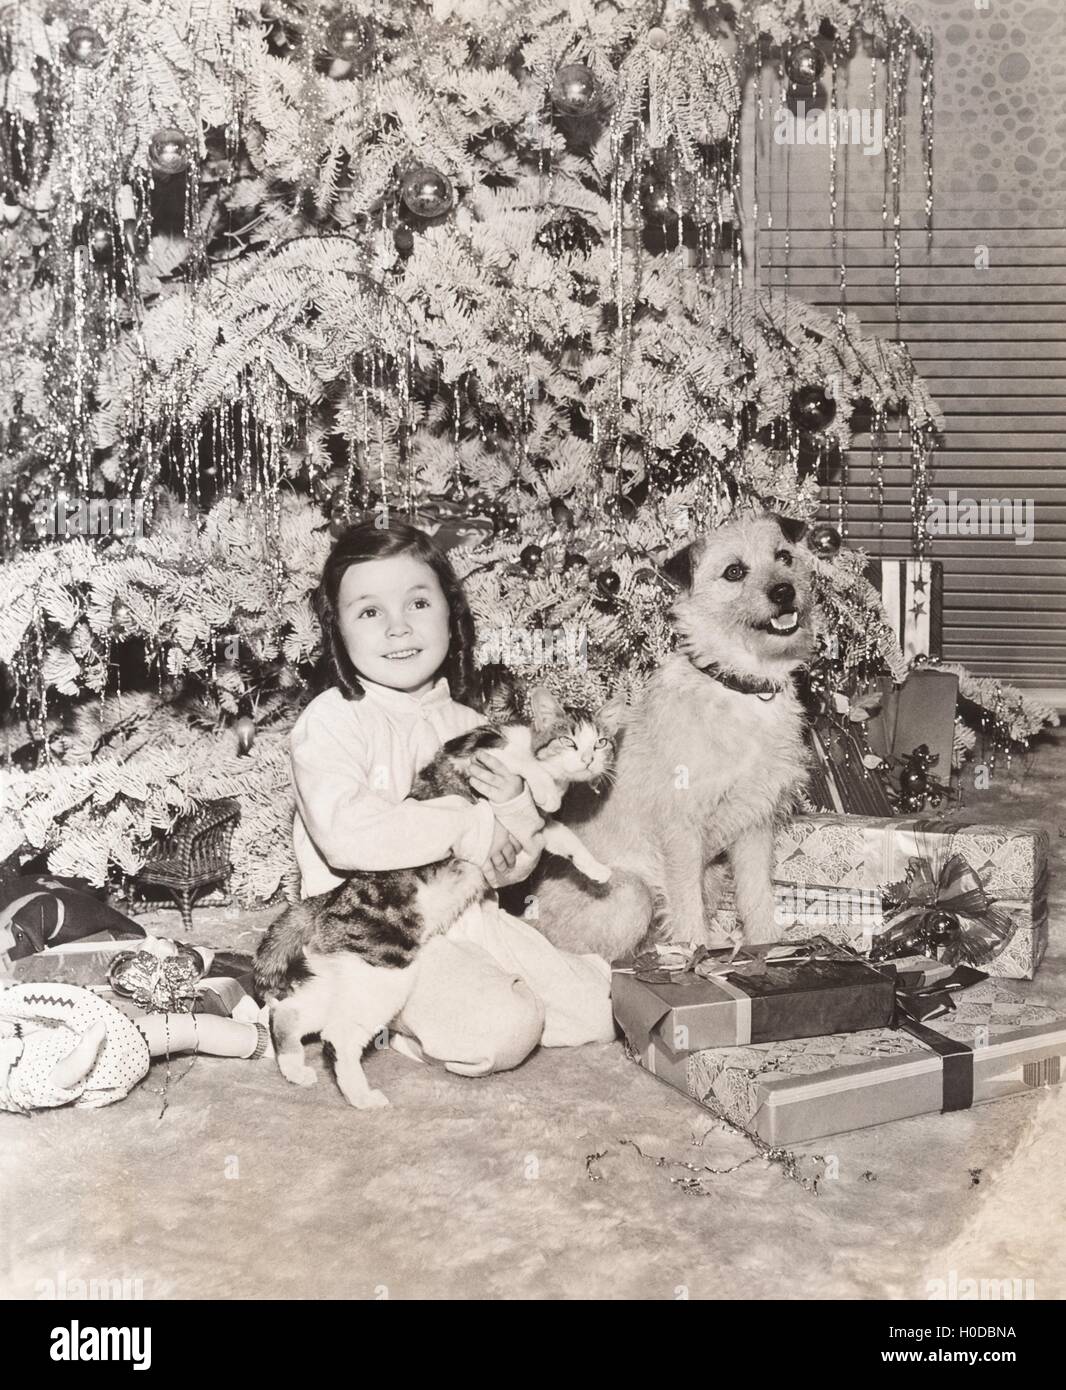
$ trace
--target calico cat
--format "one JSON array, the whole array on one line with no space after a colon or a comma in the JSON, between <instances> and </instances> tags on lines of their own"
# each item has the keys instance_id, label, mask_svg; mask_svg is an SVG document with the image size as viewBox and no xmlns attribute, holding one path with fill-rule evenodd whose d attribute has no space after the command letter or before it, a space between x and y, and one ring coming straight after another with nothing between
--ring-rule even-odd
<instances>
[{"instance_id":1,"label":"calico cat","mask_svg":"<svg viewBox=\"0 0 1066 1390\"><path fill-rule=\"evenodd\" d=\"M384 1094L370 1087L360 1062L365 1047L403 1010L415 982L412 967L422 945L433 935L446 931L488 887L480 868L464 860L451 859L408 869L351 873L334 890L287 907L271 925L254 959L257 990L272 1000L270 1023L279 1069L294 1085L312 1085L317 1074L305 1064L302 1039L315 1032L333 1049L337 1083L348 1102L361 1110L389 1104ZM531 693L532 725L485 726L448 742L417 776L410 795L421 800L455 794L476 802L468 781L473 755L483 748L527 781L535 804L546 812L557 810L567 787L574 782L593 782L607 772L625 701L613 700L589 719L570 716L549 693L538 690ZM571 860L589 878L605 883L611 871L597 862L570 829L550 819L536 835L546 848ZM490 713L502 712L489 702Z\"/></svg>"},{"instance_id":2,"label":"calico cat","mask_svg":"<svg viewBox=\"0 0 1066 1390\"><path fill-rule=\"evenodd\" d=\"M505 723L498 727L486 725L448 741L417 775L410 794L417 800L456 794L476 801L468 780L474 755L483 749L525 780L536 807L549 814L558 811L567 788L574 783L595 783L609 773L616 735L625 710L625 699L617 696L588 718L571 714L547 691L538 687L530 693L531 724ZM548 851L570 860L581 873L594 882L605 883L610 879L610 869L595 859L569 827L549 818L536 837Z\"/></svg>"},{"instance_id":3,"label":"calico cat","mask_svg":"<svg viewBox=\"0 0 1066 1390\"><path fill-rule=\"evenodd\" d=\"M304 1063L303 1037L320 1032L323 1043L333 1047L336 1080L348 1103L361 1110L388 1105L383 1093L370 1087L360 1062L365 1048L403 1008L415 983L412 966L422 945L433 935L446 931L469 905L480 899L488 885L480 869L467 861L452 858L423 866L393 871L353 872L332 891L289 906L271 925L255 957L255 982L261 995L271 997L270 1025L279 1069L288 1080L304 1087L315 1083L316 1073Z\"/></svg>"}]
</instances>

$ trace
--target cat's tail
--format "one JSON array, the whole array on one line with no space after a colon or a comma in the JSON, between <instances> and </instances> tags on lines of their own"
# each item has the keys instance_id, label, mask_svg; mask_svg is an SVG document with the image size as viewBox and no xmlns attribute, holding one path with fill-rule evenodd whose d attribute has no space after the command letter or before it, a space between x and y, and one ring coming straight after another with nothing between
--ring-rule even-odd
<instances>
[{"instance_id":1,"label":"cat's tail","mask_svg":"<svg viewBox=\"0 0 1066 1390\"><path fill-rule=\"evenodd\" d=\"M254 962L255 985L260 996L283 997L306 972L304 950L305 930L310 921L307 905L301 902L288 907L273 922L258 949Z\"/></svg>"}]
</instances>

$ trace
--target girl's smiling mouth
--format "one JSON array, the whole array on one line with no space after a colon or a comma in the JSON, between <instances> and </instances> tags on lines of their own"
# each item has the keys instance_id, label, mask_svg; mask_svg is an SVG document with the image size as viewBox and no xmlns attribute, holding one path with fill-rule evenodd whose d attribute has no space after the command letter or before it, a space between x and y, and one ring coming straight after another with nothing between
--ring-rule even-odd
<instances>
[{"instance_id":1,"label":"girl's smiling mouth","mask_svg":"<svg viewBox=\"0 0 1066 1390\"><path fill-rule=\"evenodd\" d=\"M409 659L420 654L422 649L413 647L383 654L387 660L400 660Z\"/></svg>"}]
</instances>

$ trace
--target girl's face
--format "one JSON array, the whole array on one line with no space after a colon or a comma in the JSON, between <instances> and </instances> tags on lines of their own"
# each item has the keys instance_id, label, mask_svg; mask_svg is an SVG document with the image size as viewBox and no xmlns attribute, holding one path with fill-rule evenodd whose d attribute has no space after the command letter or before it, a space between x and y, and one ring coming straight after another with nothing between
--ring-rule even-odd
<instances>
[{"instance_id":1,"label":"girl's face","mask_svg":"<svg viewBox=\"0 0 1066 1390\"><path fill-rule=\"evenodd\" d=\"M356 671L376 684L420 695L432 685L448 654L450 613L447 602L434 571L414 555L402 554L351 565L342 576L338 597L338 619L341 636Z\"/></svg>"}]
</instances>

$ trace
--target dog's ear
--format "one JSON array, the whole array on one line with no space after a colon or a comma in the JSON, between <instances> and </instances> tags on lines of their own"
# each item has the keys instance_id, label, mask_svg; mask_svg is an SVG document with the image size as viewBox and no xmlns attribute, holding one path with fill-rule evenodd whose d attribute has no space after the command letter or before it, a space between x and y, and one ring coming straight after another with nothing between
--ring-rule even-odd
<instances>
[{"instance_id":1,"label":"dog's ear","mask_svg":"<svg viewBox=\"0 0 1066 1390\"><path fill-rule=\"evenodd\" d=\"M776 512L770 513L779 526L786 539L792 544L797 545L806 533L807 527L805 521L785 516Z\"/></svg>"},{"instance_id":2,"label":"dog's ear","mask_svg":"<svg viewBox=\"0 0 1066 1390\"><path fill-rule=\"evenodd\" d=\"M700 542L694 541L668 559L661 567L664 574L681 592L691 592L696 565L700 551Z\"/></svg>"}]
</instances>

